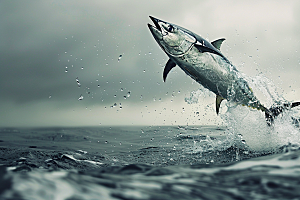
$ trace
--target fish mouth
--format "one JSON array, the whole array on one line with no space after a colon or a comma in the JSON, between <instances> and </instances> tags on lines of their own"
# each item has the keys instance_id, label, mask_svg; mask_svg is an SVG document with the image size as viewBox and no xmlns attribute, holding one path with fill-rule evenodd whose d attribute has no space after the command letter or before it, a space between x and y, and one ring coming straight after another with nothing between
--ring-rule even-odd
<instances>
[{"instance_id":1,"label":"fish mouth","mask_svg":"<svg viewBox=\"0 0 300 200\"><path fill-rule=\"evenodd\" d=\"M148 17L153 21L153 22L155 26L155 28L161 32L162 32L160 25L157 23L161 20L155 18L151 16ZM154 26L148 23L148 25L149 29L154 28Z\"/></svg>"}]
</instances>

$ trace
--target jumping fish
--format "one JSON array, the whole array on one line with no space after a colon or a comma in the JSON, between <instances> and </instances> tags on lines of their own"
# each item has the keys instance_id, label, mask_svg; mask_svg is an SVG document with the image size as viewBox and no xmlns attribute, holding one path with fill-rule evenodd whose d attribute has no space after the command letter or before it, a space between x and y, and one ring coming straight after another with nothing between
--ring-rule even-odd
<instances>
[{"instance_id":1,"label":"jumping fish","mask_svg":"<svg viewBox=\"0 0 300 200\"><path fill-rule=\"evenodd\" d=\"M268 125L271 125L274 120L274 118L284 111L300 105L300 102L277 104L268 109L262 105L249 86L245 79L241 75L234 65L221 53L220 48L225 39L223 38L214 41L210 43L198 35L186 29L171 23L166 22L151 16L150 17L154 24L155 25L147 24L152 34L156 41L169 58L165 66L163 74L163 80L165 81L168 74L173 67L179 66L183 71L197 82L216 94L216 113L218 114L221 103L224 99L235 102L238 104L250 107L264 112Z\"/></svg>"}]
</instances>

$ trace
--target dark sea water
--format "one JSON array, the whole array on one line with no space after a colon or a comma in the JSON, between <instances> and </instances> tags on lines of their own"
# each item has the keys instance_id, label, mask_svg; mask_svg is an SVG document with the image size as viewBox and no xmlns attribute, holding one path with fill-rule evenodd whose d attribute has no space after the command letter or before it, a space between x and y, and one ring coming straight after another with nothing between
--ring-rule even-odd
<instances>
[{"instance_id":1,"label":"dark sea water","mask_svg":"<svg viewBox=\"0 0 300 200\"><path fill-rule=\"evenodd\" d=\"M282 119L277 121L277 125L269 127L264 123L259 123L252 117L258 112L250 112L241 108L236 108L226 112L222 117L227 119L228 126L224 127L210 126L115 126L111 127L105 126L77 128L0 128L0 199L129 199L229 199L294 199L300 199L300 171L299 128ZM236 109L243 115L247 114L249 118L243 118L239 115L232 116L227 113L234 113ZM243 120L243 125L237 120Z\"/></svg>"}]
</instances>

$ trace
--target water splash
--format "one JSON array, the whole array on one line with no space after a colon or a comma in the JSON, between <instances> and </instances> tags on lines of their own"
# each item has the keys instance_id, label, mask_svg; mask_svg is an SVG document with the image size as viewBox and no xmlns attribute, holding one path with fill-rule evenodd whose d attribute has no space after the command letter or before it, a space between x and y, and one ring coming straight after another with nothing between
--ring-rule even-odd
<instances>
[{"instance_id":1,"label":"water splash","mask_svg":"<svg viewBox=\"0 0 300 200\"><path fill-rule=\"evenodd\" d=\"M257 151L261 151L276 152L280 147L291 144L300 145L300 130L292 122L292 117L297 116L296 112L297 108L284 112L276 118L272 126L268 126L265 120L264 113L256 110L241 106L234 105L233 103L227 102L228 111L220 117L225 121L228 127L228 132L235 134L241 134L243 138L251 149ZM258 76L253 78L249 77L244 77L252 88L258 93L260 92L263 94L262 99L265 99L264 103L267 108L274 104L280 102L289 102L279 94L278 90L270 80L263 76ZM299 118L299 116L295 118Z\"/></svg>"},{"instance_id":2,"label":"water splash","mask_svg":"<svg viewBox=\"0 0 300 200\"><path fill-rule=\"evenodd\" d=\"M199 99L203 97L211 97L215 95L212 92L200 85L200 88L196 90L190 92L190 97L186 97L185 100L188 104L197 104ZM177 92L180 93L180 92L181 91Z\"/></svg>"},{"instance_id":3,"label":"water splash","mask_svg":"<svg viewBox=\"0 0 300 200\"><path fill-rule=\"evenodd\" d=\"M286 145L293 144L300 145L300 130L292 123L291 112L286 112L276 118L272 126L268 126L265 120L264 113L259 111L250 109L246 107L240 106L231 106L229 105L226 113L220 115L223 120L227 125L227 134L231 134L235 135L240 134L243 139L251 150L256 151L276 152L281 147Z\"/></svg>"},{"instance_id":4,"label":"water splash","mask_svg":"<svg viewBox=\"0 0 300 200\"><path fill-rule=\"evenodd\" d=\"M278 152L279 148L288 145L293 145L300 146L300 129L293 122L292 117L299 119L300 108L297 107L283 113L276 118L272 126L268 126L265 120L265 115L263 112L239 105L233 102L223 101L221 107L225 107L228 109L222 109L219 116L223 121L226 127L226 139L221 142L207 138L195 142L193 146L193 153L200 153L213 150L226 149L233 145L239 148L244 148L246 147L252 151L262 152ZM288 102L279 94L278 90L272 82L265 77L261 76L254 77L256 78L247 77L243 77L249 84L256 94L261 92L259 98L266 107L269 107L275 103L282 102ZM202 87L198 90L190 92L190 97L184 99L189 104L196 104L204 96L215 95Z\"/></svg>"}]
</instances>

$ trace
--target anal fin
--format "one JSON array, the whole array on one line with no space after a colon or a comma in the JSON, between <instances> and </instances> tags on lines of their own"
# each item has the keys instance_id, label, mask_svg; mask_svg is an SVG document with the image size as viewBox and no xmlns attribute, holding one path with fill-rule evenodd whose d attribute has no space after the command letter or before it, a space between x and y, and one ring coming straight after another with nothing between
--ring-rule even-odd
<instances>
[{"instance_id":1,"label":"anal fin","mask_svg":"<svg viewBox=\"0 0 300 200\"><path fill-rule=\"evenodd\" d=\"M163 77L164 83L166 80L166 78L171 69L175 67L176 65L175 61L174 63L170 58L166 64L165 69L164 67Z\"/></svg>"},{"instance_id":2,"label":"anal fin","mask_svg":"<svg viewBox=\"0 0 300 200\"><path fill-rule=\"evenodd\" d=\"M225 99L219 95L217 95L216 98L216 113L219 114L219 110L221 102Z\"/></svg>"}]
</instances>

